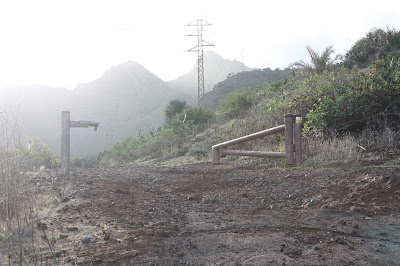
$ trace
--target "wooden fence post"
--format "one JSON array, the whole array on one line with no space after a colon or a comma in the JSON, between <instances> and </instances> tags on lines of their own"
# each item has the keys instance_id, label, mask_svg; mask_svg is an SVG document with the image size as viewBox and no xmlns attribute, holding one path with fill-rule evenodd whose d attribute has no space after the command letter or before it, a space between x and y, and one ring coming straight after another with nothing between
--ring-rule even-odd
<instances>
[{"instance_id":1,"label":"wooden fence post","mask_svg":"<svg viewBox=\"0 0 400 266\"><path fill-rule=\"evenodd\" d=\"M301 115L295 115L295 124L294 133L295 151L295 157L296 165L298 165L302 164L302 142L301 138L302 124L302 120Z\"/></svg>"},{"instance_id":2,"label":"wooden fence post","mask_svg":"<svg viewBox=\"0 0 400 266\"><path fill-rule=\"evenodd\" d=\"M213 146L212 150L213 162L215 164L220 162L220 148L214 148Z\"/></svg>"},{"instance_id":3,"label":"wooden fence post","mask_svg":"<svg viewBox=\"0 0 400 266\"><path fill-rule=\"evenodd\" d=\"M284 115L285 127L285 153L286 163L289 164L294 164L294 154L293 135L293 115L291 114L286 114Z\"/></svg>"},{"instance_id":4,"label":"wooden fence post","mask_svg":"<svg viewBox=\"0 0 400 266\"><path fill-rule=\"evenodd\" d=\"M61 114L61 125L62 129L61 142L61 171L63 176L67 179L69 178L70 166L70 112L68 111L63 111Z\"/></svg>"}]
</instances>

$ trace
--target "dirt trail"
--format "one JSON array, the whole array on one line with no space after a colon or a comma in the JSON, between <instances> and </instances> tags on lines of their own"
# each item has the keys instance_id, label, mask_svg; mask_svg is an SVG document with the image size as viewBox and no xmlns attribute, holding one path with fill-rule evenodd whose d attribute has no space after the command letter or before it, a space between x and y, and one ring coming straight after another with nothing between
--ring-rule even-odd
<instances>
[{"instance_id":1,"label":"dirt trail","mask_svg":"<svg viewBox=\"0 0 400 266\"><path fill-rule=\"evenodd\" d=\"M57 259L61 264L84 265L399 265L400 257L400 165L397 159L387 166L376 163L326 166L317 168L307 167L280 169L265 169L261 167L218 165L204 163L183 167L155 168L132 165L119 167L84 170L75 169L71 175L72 185L67 198L43 218L51 233L58 236L55 245ZM51 254L47 255L51 262Z\"/></svg>"}]
</instances>

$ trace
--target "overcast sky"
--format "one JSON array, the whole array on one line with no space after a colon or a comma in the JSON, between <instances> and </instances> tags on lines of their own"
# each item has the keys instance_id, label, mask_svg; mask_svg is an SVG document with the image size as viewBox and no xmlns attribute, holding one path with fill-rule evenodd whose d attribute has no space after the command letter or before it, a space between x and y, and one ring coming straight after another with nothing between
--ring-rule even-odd
<instances>
[{"instance_id":1,"label":"overcast sky","mask_svg":"<svg viewBox=\"0 0 400 266\"><path fill-rule=\"evenodd\" d=\"M0 86L12 83L38 83L72 88L78 83L91 82L112 66L131 60L136 61L164 80L171 80L191 70L197 58L197 54L184 52L196 45L196 38L184 36L193 32L195 28L184 26L200 18L213 25L204 29L204 39L216 46L205 50L213 50L226 59L243 61L247 66L259 68L283 68L300 59L308 60L307 44L319 52L328 45L334 45L336 52L343 53L360 38L373 27L400 29L400 4L399 0L361 1L347 1L263 0L230 1L204 0L133 0L129 1L115 0L29 0L25 1L11 0L0 0Z\"/></svg>"}]
</instances>

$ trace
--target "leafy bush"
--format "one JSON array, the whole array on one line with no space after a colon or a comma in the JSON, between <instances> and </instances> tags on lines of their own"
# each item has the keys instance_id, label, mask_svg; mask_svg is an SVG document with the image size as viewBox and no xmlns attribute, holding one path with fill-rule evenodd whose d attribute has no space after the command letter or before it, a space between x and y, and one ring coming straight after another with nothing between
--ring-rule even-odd
<instances>
[{"instance_id":1,"label":"leafy bush","mask_svg":"<svg viewBox=\"0 0 400 266\"><path fill-rule=\"evenodd\" d=\"M183 112L179 114L178 119L183 122L181 123L186 123L189 127L194 126L200 126L212 121L213 117L213 113L205 109L198 107L187 107Z\"/></svg>"},{"instance_id":2,"label":"leafy bush","mask_svg":"<svg viewBox=\"0 0 400 266\"><path fill-rule=\"evenodd\" d=\"M400 56L400 32L393 29L393 30L388 29L385 31L381 29L373 29L365 35L366 36L357 41L352 47L345 55L344 65L349 68L355 67L360 68L366 68L378 59L382 59L389 55L391 57L396 56Z\"/></svg>"},{"instance_id":3,"label":"leafy bush","mask_svg":"<svg viewBox=\"0 0 400 266\"><path fill-rule=\"evenodd\" d=\"M335 72L331 72L309 78L299 85L297 92L297 96L292 100L292 109L300 110L301 114L306 114L307 122L305 123L306 131L315 128L323 128L328 131L341 133L351 131L360 131L368 126L373 127L379 127L382 120L384 120L387 126L396 126L400 121L400 70L398 64L390 64L389 60L381 61L377 60L370 68L370 70L367 74L361 71L355 71L348 73L344 70L340 70Z\"/></svg>"},{"instance_id":4,"label":"leafy bush","mask_svg":"<svg viewBox=\"0 0 400 266\"><path fill-rule=\"evenodd\" d=\"M232 93L228 94L227 99L225 100L221 100L217 108L216 115L220 117L225 117L232 118L239 115L243 114L248 111L251 107L255 105L256 92L252 90L242 92L236 91Z\"/></svg>"},{"instance_id":5,"label":"leafy bush","mask_svg":"<svg viewBox=\"0 0 400 266\"><path fill-rule=\"evenodd\" d=\"M145 146L147 148L147 152L150 153L154 153L161 150L166 147L170 146L171 144L170 140L167 135L165 130L160 135L150 138L149 139Z\"/></svg>"},{"instance_id":6,"label":"leafy bush","mask_svg":"<svg viewBox=\"0 0 400 266\"><path fill-rule=\"evenodd\" d=\"M183 112L183 110L189 107L186 101L185 100L175 99L169 102L165 109L165 115L167 119L171 119L172 118L178 114Z\"/></svg>"},{"instance_id":7,"label":"leafy bush","mask_svg":"<svg viewBox=\"0 0 400 266\"><path fill-rule=\"evenodd\" d=\"M75 167L84 168L92 168L97 165L97 157L96 157L92 155L82 158L75 158L71 160L71 165Z\"/></svg>"},{"instance_id":8,"label":"leafy bush","mask_svg":"<svg viewBox=\"0 0 400 266\"><path fill-rule=\"evenodd\" d=\"M194 157L198 160L202 159L201 158L206 156L207 152L207 151L200 143L196 143L192 145L192 146L189 150L189 154Z\"/></svg>"},{"instance_id":9,"label":"leafy bush","mask_svg":"<svg viewBox=\"0 0 400 266\"><path fill-rule=\"evenodd\" d=\"M73 158L71 161L71 165L74 167L79 167L79 168L83 167L83 158Z\"/></svg>"},{"instance_id":10,"label":"leafy bush","mask_svg":"<svg viewBox=\"0 0 400 266\"><path fill-rule=\"evenodd\" d=\"M103 164L109 162L127 163L135 160L136 156L135 149L141 144L145 141L143 136L140 134L135 137L128 137L123 141L114 145L111 149L104 151L98 154L97 161Z\"/></svg>"},{"instance_id":11,"label":"leafy bush","mask_svg":"<svg viewBox=\"0 0 400 266\"><path fill-rule=\"evenodd\" d=\"M55 168L60 166L60 161L57 156L52 154L50 148L47 144L40 142L38 138L30 139L29 138L27 146L22 146L20 150L23 163L25 170L36 168L37 169L43 166L50 168Z\"/></svg>"}]
</instances>

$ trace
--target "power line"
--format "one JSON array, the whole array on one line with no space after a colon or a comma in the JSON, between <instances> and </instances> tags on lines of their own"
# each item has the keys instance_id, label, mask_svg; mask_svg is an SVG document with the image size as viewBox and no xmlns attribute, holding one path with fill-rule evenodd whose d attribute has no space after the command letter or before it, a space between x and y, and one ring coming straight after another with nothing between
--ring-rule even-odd
<instances>
[{"instance_id":1,"label":"power line","mask_svg":"<svg viewBox=\"0 0 400 266\"><path fill-rule=\"evenodd\" d=\"M204 63L203 54L203 47L206 46L214 46L214 45L204 40L203 41L203 36L202 34L204 25L205 26L211 26L211 24L201 19L198 19L193 22L185 26L194 26L196 27L196 31L191 34L187 35L187 36L191 37L193 36L197 36L198 41L197 45L186 51L189 52L198 52L198 106L202 105L201 104L201 101L203 98L205 94L204 87L204 70L203 61Z\"/></svg>"}]
</instances>

